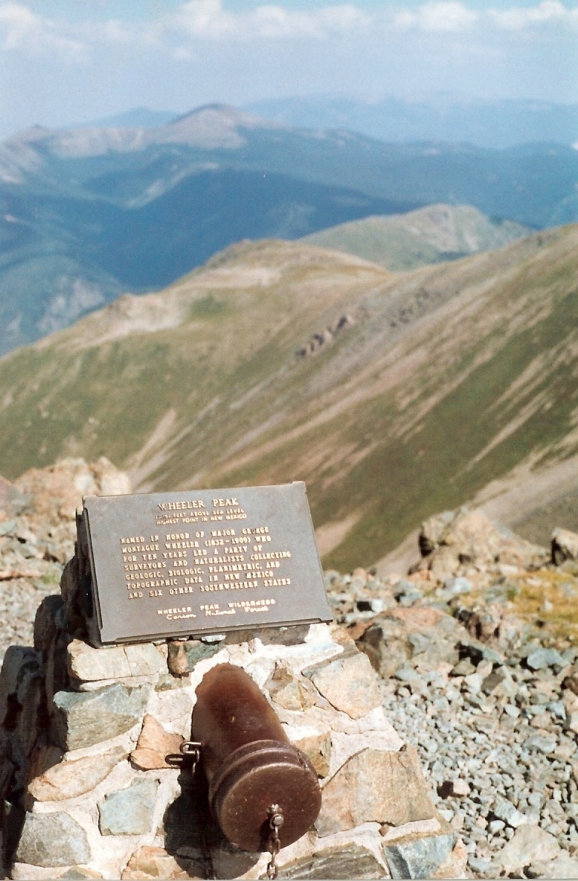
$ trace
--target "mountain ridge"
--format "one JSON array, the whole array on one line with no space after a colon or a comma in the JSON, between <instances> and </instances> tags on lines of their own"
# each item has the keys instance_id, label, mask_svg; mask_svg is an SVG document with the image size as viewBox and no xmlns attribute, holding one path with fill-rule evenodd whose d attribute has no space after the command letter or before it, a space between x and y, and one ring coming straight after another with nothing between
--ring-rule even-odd
<instances>
[{"instance_id":1,"label":"mountain ridge","mask_svg":"<svg viewBox=\"0 0 578 881\"><path fill-rule=\"evenodd\" d=\"M401 215L368 217L358 221L352 221L308 235L302 241L351 253L384 266L394 271L404 271L439 262L456 259L471 254L504 246L531 233L530 228L512 221L490 219L471 206L430 205Z\"/></svg>"},{"instance_id":2,"label":"mountain ridge","mask_svg":"<svg viewBox=\"0 0 578 881\"><path fill-rule=\"evenodd\" d=\"M538 229L578 219L575 183L578 173L578 152L555 144L495 151L454 144L388 144L350 132L298 129L266 121L226 105L206 105L156 128L83 128L51 130L36 127L0 145L0 353L35 339L49 328L63 326L82 312L78 290L91 291L86 309L111 300L123 290L139 293L165 286L234 241L245 238L297 238L338 224L377 214L399 214L433 203L470 204L489 216L510 218Z\"/></svg>"},{"instance_id":3,"label":"mountain ridge","mask_svg":"<svg viewBox=\"0 0 578 881\"><path fill-rule=\"evenodd\" d=\"M344 569L384 558L429 514L459 505L488 491L493 480L521 484L529 511L533 502L532 480L560 462L578 463L576 364L575 280L578 272L578 225L534 234L502 249L398 275L366 261L298 242L261 241L236 244L161 293L123 298L65 330L0 359L1 402L0 472L12 479L28 467L52 462L62 456L107 457L131 474L136 490L149 491L306 480L325 564Z\"/></svg>"},{"instance_id":4,"label":"mountain ridge","mask_svg":"<svg viewBox=\"0 0 578 881\"><path fill-rule=\"evenodd\" d=\"M570 146L578 142L578 105L526 99L482 99L476 96L438 92L411 96L392 95L381 98L365 99L352 96L321 95L265 99L247 104L247 109L272 120L291 125L327 128L348 128L385 141L446 141L467 142L490 148L511 147L521 143L542 141L544 132L548 132L550 141Z\"/></svg>"}]
</instances>

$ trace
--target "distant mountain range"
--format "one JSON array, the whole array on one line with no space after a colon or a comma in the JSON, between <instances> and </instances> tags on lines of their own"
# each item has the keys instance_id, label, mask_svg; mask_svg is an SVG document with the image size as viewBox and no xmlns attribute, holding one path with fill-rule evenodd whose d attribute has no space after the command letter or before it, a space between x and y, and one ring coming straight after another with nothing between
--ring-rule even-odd
<instances>
[{"instance_id":1,"label":"distant mountain range","mask_svg":"<svg viewBox=\"0 0 578 881\"><path fill-rule=\"evenodd\" d=\"M392 96L377 100L363 100L351 97L326 95L261 100L247 105L247 109L265 118L292 126L327 129L346 128L373 138L395 143L417 141L462 142L488 148L505 148L527 143L547 142L571 146L578 142L578 106L536 100L486 99L451 93L431 93L410 98Z\"/></svg>"},{"instance_id":2,"label":"distant mountain range","mask_svg":"<svg viewBox=\"0 0 578 881\"><path fill-rule=\"evenodd\" d=\"M29 129L0 144L0 353L36 339L127 291L139 292L163 287L236 240L269 237L298 238L329 227L370 216L398 214L431 204L471 205L492 218L507 218L536 229L578 220L578 152L568 147L541 144L498 151L453 144L387 144L351 132L298 129L261 119L229 107L211 105L159 126L108 127L100 126L61 130Z\"/></svg>"},{"instance_id":3,"label":"distant mountain range","mask_svg":"<svg viewBox=\"0 0 578 881\"><path fill-rule=\"evenodd\" d=\"M379 561L427 516L472 500L498 512L500 521L525 534L538 531L543 513L549 508L548 522L577 529L578 469L578 311L578 225L533 234L501 249L399 274L356 257L298 242L266 241L235 244L161 293L123 297L54 335L0 358L0 473L12 479L31 466L49 465L62 456L81 456L91 461L104 454L130 474L136 491L171 490L306 480L324 564L345 571ZM555 516L563 502L566 519Z\"/></svg>"}]
</instances>

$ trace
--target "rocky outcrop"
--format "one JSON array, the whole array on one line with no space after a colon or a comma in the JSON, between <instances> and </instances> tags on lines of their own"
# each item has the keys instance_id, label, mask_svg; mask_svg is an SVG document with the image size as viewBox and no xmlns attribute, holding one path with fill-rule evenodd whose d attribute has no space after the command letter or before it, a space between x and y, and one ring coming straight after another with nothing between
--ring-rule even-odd
<instances>
[{"instance_id":1,"label":"rocky outcrop","mask_svg":"<svg viewBox=\"0 0 578 881\"><path fill-rule=\"evenodd\" d=\"M418 541L422 559L412 571L429 571L438 576L456 575L463 567L474 568L492 577L497 572L503 574L507 566L526 569L536 568L550 559L547 551L520 538L510 531L493 523L482 511L461 508L456 511L448 511L430 518L421 525Z\"/></svg>"},{"instance_id":2,"label":"rocky outcrop","mask_svg":"<svg viewBox=\"0 0 578 881\"><path fill-rule=\"evenodd\" d=\"M324 347L333 342L342 332L355 324L354 318L350 315L346 314L340 317L335 324L328 326L321 331L314 334L306 344L298 350L298 356L304 358L316 354Z\"/></svg>"},{"instance_id":3,"label":"rocky outcrop","mask_svg":"<svg viewBox=\"0 0 578 881\"><path fill-rule=\"evenodd\" d=\"M49 879L74 876L126 879L208 877L264 878L270 855L244 852L225 840L210 815L202 774L193 772L179 746L191 737L191 718L197 686L209 669L222 662L240 666L253 678L275 710L290 740L308 756L322 788L322 808L312 830L279 853L279 877L320 878L461 877L467 856L458 834L434 805L435 794L425 779L417 749L398 735L384 712L382 682L367 657L339 625L298 626L192 639L94 647L84 640L83 603L79 601L82 574L72 558L62 571L62 593L43 596L36 611L32 645L7 647L0 677L0 786L8 809L5 826L9 876L15 879ZM49 471L44 482L39 471L27 475L21 491L27 493L28 519L38 530L53 517L69 530L77 493L123 489L124 485L104 463L89 467L71 460ZM45 497L35 497L34 486L49 487Z\"/></svg>"},{"instance_id":4,"label":"rocky outcrop","mask_svg":"<svg viewBox=\"0 0 578 881\"><path fill-rule=\"evenodd\" d=\"M552 532L551 548L552 560L557 565L562 565L566 563L574 564L578 563L578 535L572 531L558 527Z\"/></svg>"},{"instance_id":5,"label":"rocky outcrop","mask_svg":"<svg viewBox=\"0 0 578 881\"><path fill-rule=\"evenodd\" d=\"M0 581L2 618L0 648L0 659L8 647L13 644L30 645L36 610L44 597L57 592L64 563L73 556L76 531L75 514L85 495L113 495L130 491L128 476L116 468L103 456L97 462L90 464L81 459L71 458L62 460L47 468L29 470L12 483L0 478Z\"/></svg>"}]
</instances>

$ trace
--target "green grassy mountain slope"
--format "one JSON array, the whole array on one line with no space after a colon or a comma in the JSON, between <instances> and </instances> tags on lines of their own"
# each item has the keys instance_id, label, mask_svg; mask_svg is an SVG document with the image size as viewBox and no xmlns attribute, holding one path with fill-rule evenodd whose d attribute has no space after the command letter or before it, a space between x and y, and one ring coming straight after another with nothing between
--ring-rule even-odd
<instances>
[{"instance_id":1,"label":"green grassy mountain slope","mask_svg":"<svg viewBox=\"0 0 578 881\"><path fill-rule=\"evenodd\" d=\"M0 473L11 479L31 465L49 464L62 455L105 456L131 472L136 489L148 491L306 480L324 562L343 569L381 559L429 514L456 506L484 492L491 498L520 475L517 515L544 500L535 490L551 468L572 467L565 491L578 483L578 385L575 380L578 364L578 226L533 235L505 248L398 276L360 259L298 243L267 241L235 245L161 293L121 299L63 331L0 359Z\"/></svg>"},{"instance_id":2,"label":"green grassy mountain slope","mask_svg":"<svg viewBox=\"0 0 578 881\"><path fill-rule=\"evenodd\" d=\"M346 252L380 264L393 271L402 271L461 257L482 251L498 248L530 234L530 228L514 221L490 219L473 207L464 205L457 206L437 204L414 210L401 215L375 216L345 223L309 235L303 238L305 242Z\"/></svg>"}]
</instances>

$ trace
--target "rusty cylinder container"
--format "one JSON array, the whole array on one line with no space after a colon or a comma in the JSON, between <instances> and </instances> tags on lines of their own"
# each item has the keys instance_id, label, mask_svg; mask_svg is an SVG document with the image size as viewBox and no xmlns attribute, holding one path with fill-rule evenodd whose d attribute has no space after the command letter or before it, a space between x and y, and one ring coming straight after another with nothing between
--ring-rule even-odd
<instances>
[{"instance_id":1,"label":"rusty cylinder container","mask_svg":"<svg viewBox=\"0 0 578 881\"><path fill-rule=\"evenodd\" d=\"M315 822L321 806L321 794L316 774L307 757L290 743L274 711L251 677L241 668L228 664L220 664L209 671L198 686L192 718L192 738L201 743L201 761L208 783L208 796L212 813L227 839L247 851L267 850L270 833L269 823L272 806L278 806L283 816L283 824L280 830L281 846L286 846L301 837Z\"/></svg>"}]
</instances>

